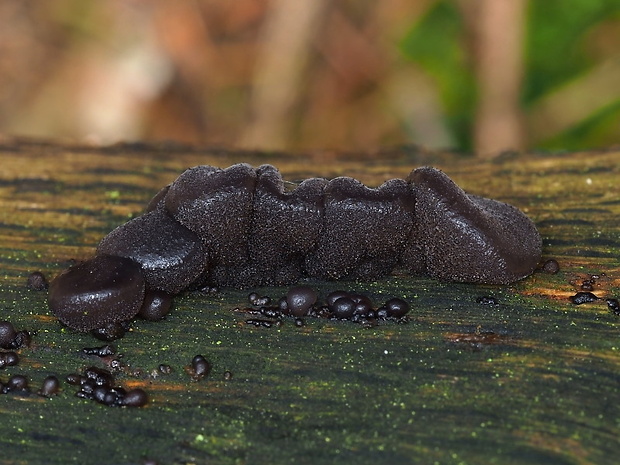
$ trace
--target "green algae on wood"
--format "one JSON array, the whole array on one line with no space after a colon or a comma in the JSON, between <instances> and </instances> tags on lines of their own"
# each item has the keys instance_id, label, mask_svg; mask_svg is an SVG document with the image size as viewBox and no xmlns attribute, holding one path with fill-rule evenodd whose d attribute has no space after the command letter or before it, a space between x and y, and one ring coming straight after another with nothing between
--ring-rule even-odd
<instances>
[{"instance_id":1,"label":"green algae on wood","mask_svg":"<svg viewBox=\"0 0 620 465\"><path fill-rule=\"evenodd\" d=\"M576 464L605 463L615 459L620 422L617 376L620 361L618 337L620 318L608 310L603 300L575 307L567 299L589 275L600 275L593 292L602 297L620 297L618 266L620 234L616 221L620 207L616 188L618 153L535 155L485 162L411 153L404 150L366 168L354 159L330 160L319 171L312 157L278 158L274 164L297 179L314 175L353 174L372 186L394 176L404 177L413 167L430 163L442 168L469 192L504 200L526 210L543 235L544 256L557 259L562 270L554 275L539 273L512 286L455 285L398 275L371 283L312 283L322 297L339 286L366 293L376 302L387 296L402 296L413 305L408 325L385 324L371 329L344 322L309 319L301 329L286 320L282 327L254 328L232 309L246 304L247 292L231 290L212 295L188 294L179 299L168 319L155 323L140 321L116 344L125 368L117 376L121 383L146 389L153 402L138 410L110 408L75 398L73 388L65 383L56 397L1 395L0 463L88 463L92 455L105 457L105 463L139 464L147 457L162 463L380 463L539 463ZM41 269L51 278L72 258L88 258L101 237L129 216L138 214L153 193L189 166L207 163L223 167L241 161L257 164L272 161L268 156L234 152L187 151L121 147L98 150L50 146L45 150L24 143L17 152L4 144L0 172L0 319L9 319L17 328L35 331L31 347L20 351L20 365L0 369L0 381L18 373L26 374L36 388L49 373L64 376L101 361L81 354L81 348L99 344L90 336L61 328L48 314L45 294L24 288L28 273ZM210 376L196 383L185 373L184 367L200 352L214 365ZM18 190L21 179L47 179L47 188ZM479 345L466 342L484 333L498 335ZM499 305L480 305L477 297L495 295ZM174 367L172 373L152 375L162 362ZM279 297L286 288L260 289L261 293ZM120 203L112 202L106 192L118 191Z\"/></svg>"}]
</instances>

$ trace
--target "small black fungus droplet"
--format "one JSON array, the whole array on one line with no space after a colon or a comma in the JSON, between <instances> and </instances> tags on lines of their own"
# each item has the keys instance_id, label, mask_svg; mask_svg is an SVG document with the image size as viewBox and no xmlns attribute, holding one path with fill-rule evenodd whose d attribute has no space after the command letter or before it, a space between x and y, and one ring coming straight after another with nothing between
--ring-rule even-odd
<instances>
[{"instance_id":1,"label":"small black fungus droplet","mask_svg":"<svg viewBox=\"0 0 620 465\"><path fill-rule=\"evenodd\" d=\"M384 306L387 311L388 316L396 318L399 318L404 316L408 313L410 308L408 303L402 299L398 298L392 298L387 301Z\"/></svg>"},{"instance_id":2,"label":"small black fungus droplet","mask_svg":"<svg viewBox=\"0 0 620 465\"><path fill-rule=\"evenodd\" d=\"M251 292L248 296L248 300L250 304L255 305L255 303L259 298L260 297L258 293L256 292Z\"/></svg>"},{"instance_id":3,"label":"small black fungus droplet","mask_svg":"<svg viewBox=\"0 0 620 465\"><path fill-rule=\"evenodd\" d=\"M294 323L296 327L303 327L304 325L304 321L303 319L298 317L299 318L295 318Z\"/></svg>"},{"instance_id":4,"label":"small black fungus droplet","mask_svg":"<svg viewBox=\"0 0 620 465\"><path fill-rule=\"evenodd\" d=\"M148 400L148 396L144 390L137 388L136 389L132 389L126 392L121 401L121 405L131 407L141 407L147 404Z\"/></svg>"},{"instance_id":5,"label":"small black fungus droplet","mask_svg":"<svg viewBox=\"0 0 620 465\"><path fill-rule=\"evenodd\" d=\"M169 374L172 372L172 368L170 365L166 364L160 364L158 367L158 371L163 374Z\"/></svg>"},{"instance_id":6,"label":"small black fungus droplet","mask_svg":"<svg viewBox=\"0 0 620 465\"><path fill-rule=\"evenodd\" d=\"M77 385L82 384L84 377L78 374L68 374L66 378L66 382L71 385Z\"/></svg>"},{"instance_id":7,"label":"small black fungus droplet","mask_svg":"<svg viewBox=\"0 0 620 465\"><path fill-rule=\"evenodd\" d=\"M285 296L281 297L278 301L277 307L280 312L284 315L288 315L289 314L289 310L287 300Z\"/></svg>"},{"instance_id":8,"label":"small black fungus droplet","mask_svg":"<svg viewBox=\"0 0 620 465\"><path fill-rule=\"evenodd\" d=\"M577 292L574 296L570 296L569 299L573 304L578 305L595 301L599 299L596 295L590 292Z\"/></svg>"},{"instance_id":9,"label":"small black fungus droplet","mask_svg":"<svg viewBox=\"0 0 620 465\"><path fill-rule=\"evenodd\" d=\"M371 300L368 297L361 294L352 293L348 296L355 304L354 315L365 316L373 309L373 305Z\"/></svg>"},{"instance_id":10,"label":"small black fungus droplet","mask_svg":"<svg viewBox=\"0 0 620 465\"><path fill-rule=\"evenodd\" d=\"M157 321L163 319L169 312L171 308L173 299L172 295L166 292L158 290L148 290L145 294L144 301L137 315L148 321Z\"/></svg>"},{"instance_id":11,"label":"small black fungus droplet","mask_svg":"<svg viewBox=\"0 0 620 465\"><path fill-rule=\"evenodd\" d=\"M476 298L476 302L480 304L485 305L495 306L499 304L498 299L492 296L481 296Z\"/></svg>"},{"instance_id":12,"label":"small black fungus droplet","mask_svg":"<svg viewBox=\"0 0 620 465\"><path fill-rule=\"evenodd\" d=\"M21 330L17 332L17 333L13 341L8 348L13 349L17 349L29 346L31 341L31 337L29 331Z\"/></svg>"},{"instance_id":13,"label":"small black fungus droplet","mask_svg":"<svg viewBox=\"0 0 620 465\"><path fill-rule=\"evenodd\" d=\"M192 377L196 380L203 378L208 375L211 369L211 364L206 360L204 356L200 355L196 355L192 360L190 370Z\"/></svg>"},{"instance_id":14,"label":"small black fungus droplet","mask_svg":"<svg viewBox=\"0 0 620 465\"><path fill-rule=\"evenodd\" d=\"M15 375L11 376L5 386L7 387L9 392L22 391L28 391L28 381L26 377L22 375Z\"/></svg>"},{"instance_id":15,"label":"small black fungus droplet","mask_svg":"<svg viewBox=\"0 0 620 465\"><path fill-rule=\"evenodd\" d=\"M355 311L356 305L352 299L348 297L339 297L333 304L330 309L335 317L340 319L344 319L352 317Z\"/></svg>"},{"instance_id":16,"label":"small black fungus droplet","mask_svg":"<svg viewBox=\"0 0 620 465\"><path fill-rule=\"evenodd\" d=\"M614 298L611 298L606 300L607 305L610 311L617 315L620 315L620 304L619 300Z\"/></svg>"},{"instance_id":17,"label":"small black fungus droplet","mask_svg":"<svg viewBox=\"0 0 620 465\"><path fill-rule=\"evenodd\" d=\"M116 340L122 338L125 334L128 328L128 322L112 322L103 327L94 329L90 333L96 338L103 341L111 341Z\"/></svg>"},{"instance_id":18,"label":"small black fungus droplet","mask_svg":"<svg viewBox=\"0 0 620 465\"><path fill-rule=\"evenodd\" d=\"M306 315L311 306L317 301L317 294L315 290L308 286L296 286L289 289L286 297L288 309L293 316L300 317Z\"/></svg>"},{"instance_id":19,"label":"small black fungus droplet","mask_svg":"<svg viewBox=\"0 0 620 465\"><path fill-rule=\"evenodd\" d=\"M560 268L559 263L554 259L549 259L544 262L542 269L545 273L551 274L555 274L559 272Z\"/></svg>"},{"instance_id":20,"label":"small black fungus droplet","mask_svg":"<svg viewBox=\"0 0 620 465\"><path fill-rule=\"evenodd\" d=\"M14 366L18 364L19 360L18 356L15 352L11 351L7 352L1 352L0 355L0 368L2 368L6 366Z\"/></svg>"},{"instance_id":21,"label":"small black fungus droplet","mask_svg":"<svg viewBox=\"0 0 620 465\"><path fill-rule=\"evenodd\" d=\"M42 386L38 393L40 395L46 397L50 397L57 394L59 391L60 386L60 382L56 376L50 375L43 380Z\"/></svg>"},{"instance_id":22,"label":"small black fungus droplet","mask_svg":"<svg viewBox=\"0 0 620 465\"><path fill-rule=\"evenodd\" d=\"M0 321L0 347L7 349L11 346L17 334L14 327L10 322L6 321Z\"/></svg>"},{"instance_id":23,"label":"small black fungus droplet","mask_svg":"<svg viewBox=\"0 0 620 465\"><path fill-rule=\"evenodd\" d=\"M29 332L24 330L16 331L12 324L7 321L0 321L0 348L9 349L17 349L29 346L31 340Z\"/></svg>"},{"instance_id":24,"label":"small black fungus droplet","mask_svg":"<svg viewBox=\"0 0 620 465\"><path fill-rule=\"evenodd\" d=\"M95 355L100 357L104 357L113 355L116 353L116 349L113 345L107 344L99 347L83 348L82 352L87 355Z\"/></svg>"},{"instance_id":25,"label":"small black fungus droplet","mask_svg":"<svg viewBox=\"0 0 620 465\"><path fill-rule=\"evenodd\" d=\"M42 291L48 289L48 282L44 274L38 271L35 271L29 275L27 281L26 285L29 289L37 291Z\"/></svg>"},{"instance_id":26,"label":"small black fungus droplet","mask_svg":"<svg viewBox=\"0 0 620 465\"><path fill-rule=\"evenodd\" d=\"M337 290L332 292L327 295L326 300L327 305L330 309L334 304L336 300L342 297L350 297L350 295L347 291L341 290Z\"/></svg>"},{"instance_id":27,"label":"small black fungus droplet","mask_svg":"<svg viewBox=\"0 0 620 465\"><path fill-rule=\"evenodd\" d=\"M224 381L225 380L231 380L233 377L233 373L230 371L225 371L223 374Z\"/></svg>"},{"instance_id":28,"label":"small black fungus droplet","mask_svg":"<svg viewBox=\"0 0 620 465\"><path fill-rule=\"evenodd\" d=\"M249 319L245 320L246 324L248 324L252 325L256 327L264 327L269 328L273 326L275 324L277 324L277 321L267 320L263 319L259 319L253 318L254 319Z\"/></svg>"}]
</instances>

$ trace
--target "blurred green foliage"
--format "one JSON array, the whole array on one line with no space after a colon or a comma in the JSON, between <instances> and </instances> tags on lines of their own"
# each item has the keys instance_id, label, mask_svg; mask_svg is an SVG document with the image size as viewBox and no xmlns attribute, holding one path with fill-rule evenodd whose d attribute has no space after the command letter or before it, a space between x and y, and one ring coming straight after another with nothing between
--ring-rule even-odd
<instances>
[{"instance_id":1,"label":"blurred green foliage","mask_svg":"<svg viewBox=\"0 0 620 465\"><path fill-rule=\"evenodd\" d=\"M612 45L597 53L597 40L608 31L616 32L608 40L612 42L620 37L620 0L530 0L527 11L524 50L524 75L521 102L525 114L539 102L571 82L575 82L606 60L620 61L620 50ZM472 63L468 62L465 24L457 3L449 0L440 0L434 4L424 16L414 24L401 42L401 52L434 78L443 100L446 124L453 135L458 147L465 150L472 150L471 128L474 122L476 86ZM575 150L618 144L620 132L620 82L617 98L560 133L544 140L532 141L536 148ZM607 26L595 39L592 32ZM586 89L594 93L598 89Z\"/></svg>"},{"instance_id":2,"label":"blurred green foliage","mask_svg":"<svg viewBox=\"0 0 620 465\"><path fill-rule=\"evenodd\" d=\"M461 16L455 4L449 1L439 1L409 32L404 38L401 44L403 53L421 66L436 82L440 91L446 121L460 147L471 148L471 123L473 119L476 99L476 86L474 74L468 63L468 57L465 49L462 45L464 32Z\"/></svg>"}]
</instances>

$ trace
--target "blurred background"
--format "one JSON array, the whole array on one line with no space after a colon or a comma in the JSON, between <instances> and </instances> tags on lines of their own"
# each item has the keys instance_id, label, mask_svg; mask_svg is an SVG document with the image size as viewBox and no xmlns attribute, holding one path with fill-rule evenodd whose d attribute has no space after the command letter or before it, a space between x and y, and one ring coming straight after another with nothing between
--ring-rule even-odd
<instances>
[{"instance_id":1,"label":"blurred background","mask_svg":"<svg viewBox=\"0 0 620 465\"><path fill-rule=\"evenodd\" d=\"M163 141L269 150L372 150L380 146L415 144L492 156L504 150L576 150L617 145L620 140L620 0L226 0L33 0L9 1L0 1L0 134L32 136L98 144L138 140Z\"/></svg>"}]
</instances>

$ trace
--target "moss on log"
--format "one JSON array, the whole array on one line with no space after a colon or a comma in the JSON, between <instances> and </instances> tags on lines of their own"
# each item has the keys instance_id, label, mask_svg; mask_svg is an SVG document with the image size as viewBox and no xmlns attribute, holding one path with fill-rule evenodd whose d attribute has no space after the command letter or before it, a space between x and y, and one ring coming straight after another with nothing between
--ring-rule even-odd
<instances>
[{"instance_id":1,"label":"moss on log","mask_svg":"<svg viewBox=\"0 0 620 465\"><path fill-rule=\"evenodd\" d=\"M0 319L33 332L31 347L19 349L20 364L0 369L0 382L15 374L26 374L34 393L0 395L0 464L140 464L150 459L162 464L309 463L574 464L613 463L620 451L619 316L609 309L605 299L619 298L620 202L618 152L510 155L491 161L460 159L448 154L428 154L409 147L377 154L277 154L188 149L176 146L119 145L102 149L6 138L0 144ZM145 408L112 408L77 398L73 387L63 381L61 394L48 399L34 394L48 374L63 378L90 365L105 367L104 359L83 354L81 349L102 344L91 336L64 329L48 314L45 292L26 289L26 279L35 270L52 277L72 260L89 257L100 239L112 228L140 212L150 197L187 167L199 164L225 166L242 161L257 165L268 162L277 166L288 180L348 174L374 186L391 177L405 177L412 168L429 163L445 171L468 192L506 201L524 210L535 221L544 239L544 259L555 258L561 267L556 275L540 272L511 286L480 286L443 283L419 277L394 276L371 283L311 283L322 297L338 287L366 293L378 304L395 295L407 299L413 307L408 324L385 323L368 329L348 322L308 319L302 328L287 320L282 326L258 327L244 323L247 316L232 309L247 306L247 291L225 290L213 295L189 293L176 300L173 312L162 322L137 321L128 335L114 343L122 357L116 380L125 387L142 387L152 399ZM184 370L195 354L203 354L214 367L208 377L196 382ZM600 300L580 305L571 304L568 297L590 286ZM284 288L262 288L258 292L276 298L286 293ZM484 304L479 297L495 297L497 305ZM173 367L169 374L157 370L160 363Z\"/></svg>"}]
</instances>

